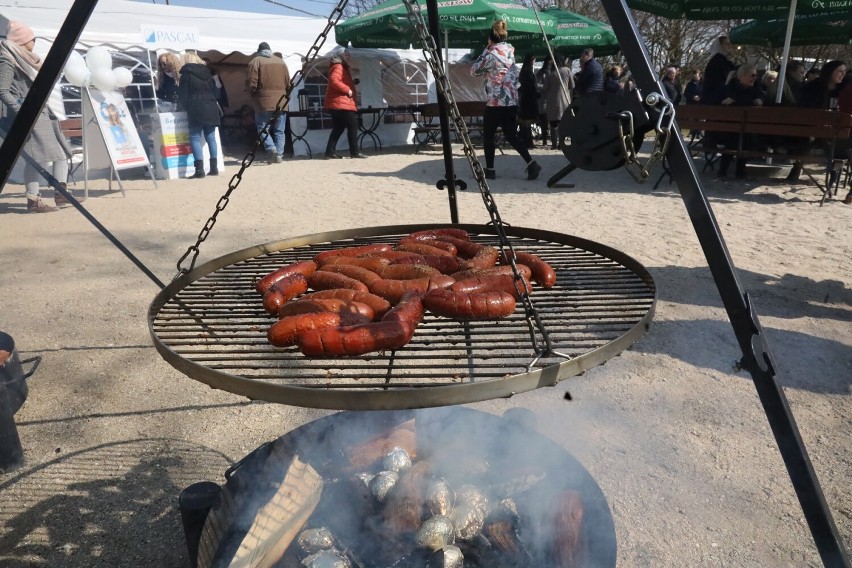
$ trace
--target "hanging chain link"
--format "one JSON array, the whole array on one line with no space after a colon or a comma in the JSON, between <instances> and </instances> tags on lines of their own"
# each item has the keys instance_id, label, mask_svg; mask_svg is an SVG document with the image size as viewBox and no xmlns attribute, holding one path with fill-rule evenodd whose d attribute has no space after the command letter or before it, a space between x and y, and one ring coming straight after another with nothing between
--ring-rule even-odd
<instances>
[{"instance_id":1,"label":"hanging chain link","mask_svg":"<svg viewBox=\"0 0 852 568\"><path fill-rule=\"evenodd\" d=\"M648 180L654 168L666 155L673 132L672 126L675 118L674 105L666 98L657 93L651 93L645 97L644 103L653 109L657 116L655 131L654 145L644 166L638 159L634 143L635 134L633 116L630 111L624 111L618 114L619 137L625 157L625 168L637 183L642 183ZM625 122L628 126L625 133Z\"/></svg>"},{"instance_id":2,"label":"hanging chain link","mask_svg":"<svg viewBox=\"0 0 852 568\"><path fill-rule=\"evenodd\" d=\"M174 276L174 280L194 269L199 252L199 247L207 238L216 222L219 213L225 209L229 202L231 193L239 186L245 171L254 162L257 150L262 147L270 134L270 130L285 109L289 108L290 96L292 92L304 79L304 72L317 57L330 32L340 19L349 0L341 0L330 15L325 27L306 54L302 67L293 76L289 87L278 101L273 115L261 131L247 154L242 160L240 169L230 180L227 190L217 203L215 211L202 228L194 245L190 246L177 263L178 273ZM189 258L189 265L184 267L184 262Z\"/></svg>"},{"instance_id":3,"label":"hanging chain link","mask_svg":"<svg viewBox=\"0 0 852 568\"><path fill-rule=\"evenodd\" d=\"M514 258L514 250L505 232L505 225L501 218L495 201L488 187L484 171L474 151L466 124L456 104L451 84L441 64L434 38L430 35L423 19L420 7L415 0L403 0L411 22L422 45L423 53L435 79L437 89L445 99L450 116L458 135L462 142L464 153L469 163L494 228L498 236L501 252L511 266L515 280L515 286L524 305L525 315L535 356L527 368L529 372L542 356L555 355L571 360L571 356L554 350L548 333L524 286ZM537 330L545 345L539 346Z\"/></svg>"}]
</instances>

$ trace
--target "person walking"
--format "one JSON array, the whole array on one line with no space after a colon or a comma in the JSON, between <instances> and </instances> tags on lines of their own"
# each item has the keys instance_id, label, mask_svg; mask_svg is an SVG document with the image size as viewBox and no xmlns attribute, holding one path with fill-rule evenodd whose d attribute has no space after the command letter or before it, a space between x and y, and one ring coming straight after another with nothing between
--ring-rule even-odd
<instances>
[{"instance_id":1,"label":"person walking","mask_svg":"<svg viewBox=\"0 0 852 568\"><path fill-rule=\"evenodd\" d=\"M332 128L327 143L325 154L325 159L342 159L336 152L336 147L341 134L346 130L350 156L355 159L367 157L359 152L357 136L358 127L356 98L357 94L355 82L350 72L351 55L348 49L343 51L343 55L336 55L331 58L328 85L324 101L324 108L329 111L332 121Z\"/></svg>"},{"instance_id":2,"label":"person walking","mask_svg":"<svg viewBox=\"0 0 852 568\"><path fill-rule=\"evenodd\" d=\"M218 175L218 148L216 138L216 128L221 124L221 110L217 100L216 84L210 71L200 57L196 53L188 52L184 58L185 63L180 71L179 100L187 115L190 143L193 153L195 172L188 179L205 178L202 139L208 144L210 163L209 176Z\"/></svg>"},{"instance_id":3,"label":"person walking","mask_svg":"<svg viewBox=\"0 0 852 568\"><path fill-rule=\"evenodd\" d=\"M537 86L533 67L535 63L535 55L529 53L525 58L519 76L519 121L520 137L529 149L534 147L534 141L532 131L532 125L536 123L538 119L538 100L540 96Z\"/></svg>"},{"instance_id":4,"label":"person walking","mask_svg":"<svg viewBox=\"0 0 852 568\"><path fill-rule=\"evenodd\" d=\"M254 108L256 130L259 135L276 112L278 102L290 87L290 75L289 70L283 59L274 56L268 43L260 42L256 55L249 63L246 73L246 88L252 99ZM282 109L263 142L269 163L282 163L285 144L285 131L286 113Z\"/></svg>"},{"instance_id":5,"label":"person walking","mask_svg":"<svg viewBox=\"0 0 852 568\"><path fill-rule=\"evenodd\" d=\"M546 76L544 84L544 97L552 144L550 149L558 150L562 142L558 134L558 126L565 111L571 102L571 92L574 88L574 80L570 70L570 62L562 54L555 54L556 64L555 70Z\"/></svg>"},{"instance_id":6,"label":"person walking","mask_svg":"<svg viewBox=\"0 0 852 568\"><path fill-rule=\"evenodd\" d=\"M497 179L494 164L497 128L501 126L504 137L527 164L525 169L528 181L536 179L541 171L541 166L532 159L528 149L518 136L517 114L518 110L518 85L519 79L514 57L514 47L507 42L508 32L506 22L498 19L492 26L485 50L475 61L470 68L471 76L485 76L486 105L483 116L483 131L484 151L486 163L485 174L486 179Z\"/></svg>"},{"instance_id":7,"label":"person walking","mask_svg":"<svg viewBox=\"0 0 852 568\"><path fill-rule=\"evenodd\" d=\"M576 81L576 90L579 95L590 93L603 91L604 83L604 75L602 65L594 58L594 50L591 48L585 48L580 58L581 70Z\"/></svg>"},{"instance_id":8,"label":"person walking","mask_svg":"<svg viewBox=\"0 0 852 568\"><path fill-rule=\"evenodd\" d=\"M41 59L34 53L35 35L32 29L22 22L11 20L6 39L0 41L0 123L3 138L14 120L42 65ZM66 188L69 160L72 153L70 145L62 133L56 119L45 104L23 146L22 150L52 174L62 187ZM58 192L54 193L55 208L40 196L40 174L28 161L23 169L28 212L37 213L56 212L60 206L70 205L67 199ZM84 196L75 197L79 201L84 201Z\"/></svg>"},{"instance_id":9,"label":"person walking","mask_svg":"<svg viewBox=\"0 0 852 568\"><path fill-rule=\"evenodd\" d=\"M668 67L665 72L662 80L662 84L665 90L667 98L676 106L679 105L682 99L682 87L677 79L678 69L674 67Z\"/></svg>"}]
</instances>

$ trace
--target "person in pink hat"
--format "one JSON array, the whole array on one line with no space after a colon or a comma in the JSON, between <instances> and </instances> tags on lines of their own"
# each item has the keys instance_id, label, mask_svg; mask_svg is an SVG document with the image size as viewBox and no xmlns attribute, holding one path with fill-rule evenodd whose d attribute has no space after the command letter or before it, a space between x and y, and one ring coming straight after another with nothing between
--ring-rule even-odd
<instances>
[{"instance_id":1,"label":"person in pink hat","mask_svg":"<svg viewBox=\"0 0 852 568\"><path fill-rule=\"evenodd\" d=\"M5 134L13 122L41 66L41 59L33 51L36 36L30 27L20 21L10 21L6 39L0 40L0 124ZM62 185L68 180L68 160L71 155L71 147L61 131L57 122L45 104L23 147L23 151L51 173ZM54 196L55 207L40 196L40 176L34 167L27 162L24 171L28 212L41 213L57 211L60 205L69 205L67 200L57 192Z\"/></svg>"}]
</instances>

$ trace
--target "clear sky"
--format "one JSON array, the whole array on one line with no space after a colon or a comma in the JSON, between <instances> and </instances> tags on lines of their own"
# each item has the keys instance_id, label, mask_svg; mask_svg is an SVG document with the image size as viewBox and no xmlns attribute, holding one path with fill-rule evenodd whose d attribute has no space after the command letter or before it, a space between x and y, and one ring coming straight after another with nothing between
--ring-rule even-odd
<instances>
[{"instance_id":1,"label":"clear sky","mask_svg":"<svg viewBox=\"0 0 852 568\"><path fill-rule=\"evenodd\" d=\"M228 10L236 10L244 12L258 12L289 16L297 15L327 17L338 3L330 0L242 0L236 1L228 0L157 0L152 3ZM151 4L153 0L136 0Z\"/></svg>"}]
</instances>

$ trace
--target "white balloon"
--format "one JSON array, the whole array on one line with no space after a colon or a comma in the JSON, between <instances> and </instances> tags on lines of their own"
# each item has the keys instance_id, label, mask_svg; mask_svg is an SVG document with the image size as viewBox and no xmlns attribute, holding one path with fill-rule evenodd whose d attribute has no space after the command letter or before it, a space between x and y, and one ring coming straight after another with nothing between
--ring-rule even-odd
<instances>
[{"instance_id":1,"label":"white balloon","mask_svg":"<svg viewBox=\"0 0 852 568\"><path fill-rule=\"evenodd\" d=\"M131 71L125 67L118 67L112 70L114 75L115 83L116 87L121 88L125 87L129 85L133 82L133 75Z\"/></svg>"},{"instance_id":2,"label":"white balloon","mask_svg":"<svg viewBox=\"0 0 852 568\"><path fill-rule=\"evenodd\" d=\"M72 67L87 67L85 60L82 55L76 51L71 51L65 65L66 69Z\"/></svg>"},{"instance_id":3,"label":"white balloon","mask_svg":"<svg viewBox=\"0 0 852 568\"><path fill-rule=\"evenodd\" d=\"M91 81L91 74L84 62L80 65L66 65L64 72L65 77L70 84L79 87L83 87L89 85Z\"/></svg>"},{"instance_id":4,"label":"white balloon","mask_svg":"<svg viewBox=\"0 0 852 568\"><path fill-rule=\"evenodd\" d=\"M93 85L98 89L102 91L110 91L114 89L116 85L115 82L115 77L111 68L100 68L92 71L91 74L91 80Z\"/></svg>"},{"instance_id":5,"label":"white balloon","mask_svg":"<svg viewBox=\"0 0 852 568\"><path fill-rule=\"evenodd\" d=\"M103 69L112 70L112 57L107 48L103 46L96 46L89 49L85 57L86 62L89 68L93 73L99 69Z\"/></svg>"}]
</instances>

